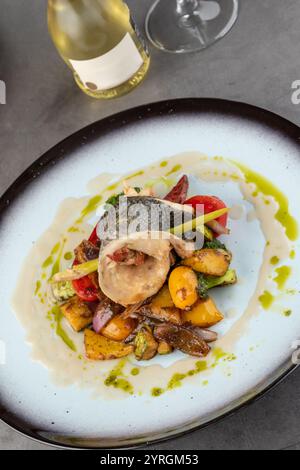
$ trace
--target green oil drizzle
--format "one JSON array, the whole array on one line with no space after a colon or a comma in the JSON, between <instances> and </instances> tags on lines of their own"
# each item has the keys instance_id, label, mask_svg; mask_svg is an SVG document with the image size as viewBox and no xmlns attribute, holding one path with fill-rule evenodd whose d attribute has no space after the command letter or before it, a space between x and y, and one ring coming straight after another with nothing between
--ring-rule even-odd
<instances>
[{"instance_id":1,"label":"green oil drizzle","mask_svg":"<svg viewBox=\"0 0 300 470\"><path fill-rule=\"evenodd\" d=\"M60 242L59 242L55 244L51 251L49 256L46 258L42 264L42 269L46 269L50 266L53 265L54 259L54 255L56 255L59 251L61 246Z\"/></svg>"},{"instance_id":2,"label":"green oil drizzle","mask_svg":"<svg viewBox=\"0 0 300 470\"><path fill-rule=\"evenodd\" d=\"M75 224L79 224L82 223L85 218L92 213L95 212L99 205L102 199L102 196L100 195L96 195L89 200L86 206L82 209L80 217L76 220Z\"/></svg>"},{"instance_id":3,"label":"green oil drizzle","mask_svg":"<svg viewBox=\"0 0 300 470\"><path fill-rule=\"evenodd\" d=\"M245 166L235 161L232 162L241 169L244 175L247 183L254 183L256 186L258 191L262 193L266 196L271 196L275 199L279 206L279 208L275 216L275 217L285 228L287 237L294 242L298 237L298 226L297 222L294 217L293 218L289 212L289 203L287 197L272 183L268 179L257 173L251 170Z\"/></svg>"},{"instance_id":4,"label":"green oil drizzle","mask_svg":"<svg viewBox=\"0 0 300 470\"><path fill-rule=\"evenodd\" d=\"M182 169L182 165L180 164L175 165L166 175L167 176L168 176L181 170Z\"/></svg>"},{"instance_id":5,"label":"green oil drizzle","mask_svg":"<svg viewBox=\"0 0 300 470\"><path fill-rule=\"evenodd\" d=\"M296 253L294 249L292 251L291 249L290 256L289 254L290 259L295 259Z\"/></svg>"},{"instance_id":6,"label":"green oil drizzle","mask_svg":"<svg viewBox=\"0 0 300 470\"><path fill-rule=\"evenodd\" d=\"M230 362L236 360L236 356L232 353L228 353L218 347L213 349L212 354L214 360L213 364L209 365L206 361L197 361L194 368L186 372L182 373L175 373L171 378L168 383L166 388L160 388L156 387L152 389L151 394L154 398L160 396L167 391L172 390L181 386L184 379L194 376L209 369L217 366L221 360L224 362ZM208 380L204 380L202 383L204 386L208 384Z\"/></svg>"},{"instance_id":7,"label":"green oil drizzle","mask_svg":"<svg viewBox=\"0 0 300 470\"><path fill-rule=\"evenodd\" d=\"M134 376L135 376L139 375L140 371L139 368L133 368L131 371L131 375Z\"/></svg>"},{"instance_id":8,"label":"green oil drizzle","mask_svg":"<svg viewBox=\"0 0 300 470\"><path fill-rule=\"evenodd\" d=\"M224 352L221 348L217 347L212 351L212 353L217 362L221 359L224 359L222 358L226 357L226 352Z\"/></svg>"},{"instance_id":9,"label":"green oil drizzle","mask_svg":"<svg viewBox=\"0 0 300 470\"><path fill-rule=\"evenodd\" d=\"M277 256L273 256L270 260L270 262L272 265L276 265L278 264L280 260Z\"/></svg>"},{"instance_id":10,"label":"green oil drizzle","mask_svg":"<svg viewBox=\"0 0 300 470\"><path fill-rule=\"evenodd\" d=\"M160 167L162 167L162 168L167 166L168 165L168 161L163 161L160 163Z\"/></svg>"},{"instance_id":11,"label":"green oil drizzle","mask_svg":"<svg viewBox=\"0 0 300 470\"><path fill-rule=\"evenodd\" d=\"M68 261L72 259L73 257L73 253L71 252L66 252L64 255L64 259Z\"/></svg>"},{"instance_id":12,"label":"green oil drizzle","mask_svg":"<svg viewBox=\"0 0 300 470\"><path fill-rule=\"evenodd\" d=\"M264 291L264 292L259 298L259 300L262 306L265 310L268 310L272 305L274 301L275 300L273 295L268 291Z\"/></svg>"},{"instance_id":13,"label":"green oil drizzle","mask_svg":"<svg viewBox=\"0 0 300 470\"><path fill-rule=\"evenodd\" d=\"M76 347L74 343L63 328L61 324L63 317L60 307L56 305L47 313L47 318L51 323L51 327L55 328L56 333L72 351L76 352ZM61 258L62 258L65 243L67 242L65 238L61 243L57 243L53 248L50 255L43 264L44 269L52 265L51 273L50 278L60 271ZM55 259L54 258L55 255L57 255ZM54 320L55 324L52 324Z\"/></svg>"},{"instance_id":14,"label":"green oil drizzle","mask_svg":"<svg viewBox=\"0 0 300 470\"><path fill-rule=\"evenodd\" d=\"M140 176L144 174L144 171L142 170L139 171L133 174L128 176L127 178L126 176L126 180L129 180L134 178L138 176Z\"/></svg>"},{"instance_id":15,"label":"green oil drizzle","mask_svg":"<svg viewBox=\"0 0 300 470\"><path fill-rule=\"evenodd\" d=\"M38 295L39 292L41 288L41 282L39 279L36 283L35 291L34 294L37 295Z\"/></svg>"},{"instance_id":16,"label":"green oil drizzle","mask_svg":"<svg viewBox=\"0 0 300 470\"><path fill-rule=\"evenodd\" d=\"M123 390L125 392L131 394L133 394L134 390L133 387L128 380L124 378L124 373L123 371L126 361L123 360L118 363L116 367L112 369L107 377L104 382L104 384L108 387L112 387Z\"/></svg>"},{"instance_id":17,"label":"green oil drizzle","mask_svg":"<svg viewBox=\"0 0 300 470\"><path fill-rule=\"evenodd\" d=\"M207 368L207 362L205 361L197 361L195 364L195 368L190 370L187 372L182 374L176 373L172 376L167 386L167 390L171 390L173 389L181 386L184 379L188 377L193 376L202 372L206 370Z\"/></svg>"},{"instance_id":18,"label":"green oil drizzle","mask_svg":"<svg viewBox=\"0 0 300 470\"><path fill-rule=\"evenodd\" d=\"M156 387L153 387L151 391L151 395L154 397L158 397L162 395L164 393L164 389Z\"/></svg>"},{"instance_id":19,"label":"green oil drizzle","mask_svg":"<svg viewBox=\"0 0 300 470\"><path fill-rule=\"evenodd\" d=\"M174 373L167 386L167 390L171 390L175 388L180 387L182 384L182 380L184 380L188 375L188 373Z\"/></svg>"},{"instance_id":20,"label":"green oil drizzle","mask_svg":"<svg viewBox=\"0 0 300 470\"><path fill-rule=\"evenodd\" d=\"M107 191L111 191L116 190L119 185L119 182L116 183L111 185L106 188Z\"/></svg>"},{"instance_id":21,"label":"green oil drizzle","mask_svg":"<svg viewBox=\"0 0 300 470\"><path fill-rule=\"evenodd\" d=\"M71 233L75 233L80 231L78 227L72 226L70 228L69 226L68 232Z\"/></svg>"},{"instance_id":22,"label":"green oil drizzle","mask_svg":"<svg viewBox=\"0 0 300 470\"><path fill-rule=\"evenodd\" d=\"M198 374L208 369L207 362L205 361L197 361L195 364L195 368L188 371L184 373L177 373L173 374L173 375L169 381L166 388L165 389L156 387L152 389L151 393L153 397L157 397L161 395L167 391L169 391L179 387L182 385L182 381L188 377L190 377Z\"/></svg>"},{"instance_id":23,"label":"green oil drizzle","mask_svg":"<svg viewBox=\"0 0 300 470\"><path fill-rule=\"evenodd\" d=\"M230 362L236 360L236 356L232 353L228 353L223 350L222 348L216 347L215 347L212 352L212 356L214 357L215 361L211 367L216 367L221 360L225 362Z\"/></svg>"},{"instance_id":24,"label":"green oil drizzle","mask_svg":"<svg viewBox=\"0 0 300 470\"><path fill-rule=\"evenodd\" d=\"M284 316L289 317L292 315L292 310L288 309L284 311L283 314Z\"/></svg>"},{"instance_id":25,"label":"green oil drizzle","mask_svg":"<svg viewBox=\"0 0 300 470\"><path fill-rule=\"evenodd\" d=\"M295 295L297 294L297 290L293 289L288 289L284 292L286 292L286 294L291 295Z\"/></svg>"},{"instance_id":26,"label":"green oil drizzle","mask_svg":"<svg viewBox=\"0 0 300 470\"><path fill-rule=\"evenodd\" d=\"M282 266L278 268L274 271L278 274L276 275L278 276L274 277L274 281L275 281L279 290L281 290L284 288L287 281L291 274L291 270L292 271L290 266Z\"/></svg>"},{"instance_id":27,"label":"green oil drizzle","mask_svg":"<svg viewBox=\"0 0 300 470\"><path fill-rule=\"evenodd\" d=\"M51 255L54 255L58 253L60 249L60 242L59 242L52 248Z\"/></svg>"},{"instance_id":28,"label":"green oil drizzle","mask_svg":"<svg viewBox=\"0 0 300 470\"><path fill-rule=\"evenodd\" d=\"M45 259L45 260L42 264L42 268L44 269L48 268L51 264L52 266L53 261L53 257L51 256L49 256L49 257Z\"/></svg>"},{"instance_id":29,"label":"green oil drizzle","mask_svg":"<svg viewBox=\"0 0 300 470\"><path fill-rule=\"evenodd\" d=\"M66 242L65 238L61 244L58 244L58 250L59 250L56 258L53 263L51 271L51 275L50 278L51 278L60 271L61 260L65 243L67 243ZM54 252L57 253L57 252L58 251Z\"/></svg>"},{"instance_id":30,"label":"green oil drizzle","mask_svg":"<svg viewBox=\"0 0 300 470\"><path fill-rule=\"evenodd\" d=\"M70 338L63 328L61 324L61 323L63 316L59 307L60 306L54 306L51 311L52 314L56 323L56 333L72 351L76 352L76 347L74 343Z\"/></svg>"}]
</instances>

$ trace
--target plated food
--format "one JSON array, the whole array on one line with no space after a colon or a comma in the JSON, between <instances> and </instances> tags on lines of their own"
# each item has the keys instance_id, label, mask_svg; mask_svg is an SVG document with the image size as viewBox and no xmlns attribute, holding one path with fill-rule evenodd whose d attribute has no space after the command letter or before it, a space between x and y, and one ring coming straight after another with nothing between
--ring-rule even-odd
<instances>
[{"instance_id":1,"label":"plated food","mask_svg":"<svg viewBox=\"0 0 300 470\"><path fill-rule=\"evenodd\" d=\"M206 382L208 372L237 360L237 345L261 310L270 310L277 301L272 283L277 285L278 295L282 296L291 272L290 264L283 261L290 259L297 233L297 223L290 213L285 196L265 178L247 167L220 157L211 158L197 152L176 155L136 171L116 177L110 174L97 177L88 185L92 196L63 201L52 224L35 245L25 263L16 292L14 307L29 334L35 357L49 368L56 384L75 383L95 390L97 396L106 395L106 389L112 387L120 394L150 393L154 397L178 387L189 377L200 374ZM254 258L249 250L252 241L260 240L262 252ZM223 184L228 188L224 197ZM237 314L240 304L243 309ZM285 305L283 312L290 310Z\"/></svg>"},{"instance_id":2,"label":"plated food","mask_svg":"<svg viewBox=\"0 0 300 470\"><path fill-rule=\"evenodd\" d=\"M297 227L298 218L299 128L265 111L245 105L214 100L192 100L159 103L123 113L95 124L64 141L45 155L16 182L0 201L1 223L0 231L2 323L0 340L4 340L7 348L6 364L0 367L1 417L9 424L36 438L52 443L81 447L120 447L168 437L194 428L230 412L267 389L291 369L292 346L299 333L300 247ZM78 333L83 321L93 322L94 312L88 311L74 321L74 330L60 307L71 299L67 296L63 302L53 302L51 278L74 267L74 249L90 237L92 231L104 214L103 208L107 200L124 191L124 179L130 188L153 189L147 196L163 199L184 175L188 175L189 191L187 199L195 195L215 195L228 205L227 226L230 232L217 238L232 255L229 269L237 273L237 282L231 285L209 289L208 294L224 318L206 329L217 335L216 341L208 342L210 352L204 357L193 356L174 348L170 354L156 354L151 360L138 360L133 352L124 357L108 360L94 360L86 358L84 330L94 331L91 323ZM177 268L193 268L194 264L184 265L184 257L178 257L178 265L170 266L170 273ZM128 346L125 340L118 341L118 345ZM186 315L192 310L179 309ZM89 305L90 297L82 303ZM173 332L178 326L172 323Z\"/></svg>"},{"instance_id":3,"label":"plated food","mask_svg":"<svg viewBox=\"0 0 300 470\"><path fill-rule=\"evenodd\" d=\"M86 357L91 360L106 360L120 358L133 354L137 360L151 360L154 356L170 354L174 349L195 357L206 357L210 350L209 343L216 341L218 334L208 329L224 319L210 294L210 289L220 286L234 285L237 281L236 271L230 268L232 253L216 238L222 234L230 235L227 226L228 209L225 203L215 196L199 195L188 198L189 180L185 174L163 198L157 198L152 188L130 187L125 180L124 192L111 196L104 206L104 213L88 239L84 239L74 250L74 259L70 268L53 276L50 281L54 301L75 332L83 332ZM125 221L126 234L121 235L121 225ZM201 234L201 241L191 241ZM126 206L126 212L122 214L122 204ZM108 226L110 217L114 226Z\"/></svg>"}]
</instances>

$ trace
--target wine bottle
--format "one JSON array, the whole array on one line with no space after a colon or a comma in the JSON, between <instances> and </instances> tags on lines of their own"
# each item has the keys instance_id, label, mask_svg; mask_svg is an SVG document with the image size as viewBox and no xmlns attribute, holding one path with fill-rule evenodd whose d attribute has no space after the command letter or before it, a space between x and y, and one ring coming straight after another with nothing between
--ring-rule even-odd
<instances>
[{"instance_id":1,"label":"wine bottle","mask_svg":"<svg viewBox=\"0 0 300 470\"><path fill-rule=\"evenodd\" d=\"M151 61L146 47L142 39L136 30L127 5L121 0L48 0L48 25L50 34L60 55L72 71L76 82L83 91L94 98L114 98L129 92L139 84L146 76Z\"/></svg>"}]
</instances>

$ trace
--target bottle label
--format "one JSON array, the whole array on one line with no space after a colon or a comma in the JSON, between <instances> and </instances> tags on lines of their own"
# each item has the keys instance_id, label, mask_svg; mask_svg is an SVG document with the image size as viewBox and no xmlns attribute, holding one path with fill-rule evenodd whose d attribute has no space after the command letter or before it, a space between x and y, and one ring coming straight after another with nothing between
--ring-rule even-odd
<instances>
[{"instance_id":1,"label":"bottle label","mask_svg":"<svg viewBox=\"0 0 300 470\"><path fill-rule=\"evenodd\" d=\"M107 53L99 57L93 59L80 61L74 60L70 60L71 65L85 86L93 91L110 89L118 86L130 79L139 69L143 63L143 59L139 51L130 34L128 32L120 43Z\"/></svg>"}]
</instances>

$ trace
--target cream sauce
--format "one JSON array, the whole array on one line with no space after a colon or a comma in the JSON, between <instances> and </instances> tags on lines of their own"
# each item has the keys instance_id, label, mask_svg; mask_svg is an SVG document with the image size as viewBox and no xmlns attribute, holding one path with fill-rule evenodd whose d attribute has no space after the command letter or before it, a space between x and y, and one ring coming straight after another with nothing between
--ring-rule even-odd
<instances>
[{"instance_id":1,"label":"cream sauce","mask_svg":"<svg viewBox=\"0 0 300 470\"><path fill-rule=\"evenodd\" d=\"M184 162L184 173L191 174L205 181L218 182L234 181L241 191L241 204L231 209L230 218L237 220L243 216L243 199L249 201L253 207L251 218L258 217L266 242L264 253L255 291L244 313L218 342L213 353L207 359L207 366L201 373L200 384L207 384L206 376L215 366L235 359L231 353L235 344L247 329L251 319L262 311L259 298L266 289L267 282L275 268L269 260L275 256L282 260L290 257L291 245L283 226L275 217L278 212L278 204L274 198L268 196L268 205L265 201L267 197L258 190L253 182L247 182L243 170L221 157L210 158L196 152L189 152L160 161L136 173L122 176L104 173L87 184L90 196L77 199L68 199L63 201L51 226L36 242L24 263L13 299L13 308L27 332L27 340L32 346L32 357L49 368L53 381L60 385L76 384L81 387L94 388L94 397L103 396L108 399L124 397L126 391L124 387L113 394L107 385L111 371L119 371L114 376L115 383L128 383L129 393L139 394L156 390L165 390L174 376L184 381L197 380L190 371L195 369L196 359L177 353L173 354L173 364L170 359L160 358L163 365L155 363L138 363L139 374L131 374L132 369L137 369L136 360L129 358L122 362L122 367L118 367L115 361L94 362L84 359L83 334L74 333L64 318L60 320L60 327L74 346L72 351L56 333L55 316L51 313L53 305L48 294L48 280L54 269L65 269L70 263L70 254L76 245L85 237L89 236L93 226L88 223L106 199L122 190L122 180L129 180L132 186L154 186L163 195L182 171L182 162ZM228 317L235 316L233 309Z\"/></svg>"}]
</instances>

